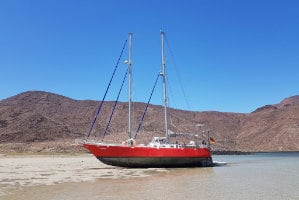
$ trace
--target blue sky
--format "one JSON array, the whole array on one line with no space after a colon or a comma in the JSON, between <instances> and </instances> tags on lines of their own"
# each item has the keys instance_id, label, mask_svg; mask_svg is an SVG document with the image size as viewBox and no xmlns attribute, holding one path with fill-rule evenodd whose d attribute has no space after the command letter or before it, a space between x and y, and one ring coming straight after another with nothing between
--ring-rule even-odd
<instances>
[{"instance_id":1,"label":"blue sky","mask_svg":"<svg viewBox=\"0 0 299 200\"><path fill-rule=\"evenodd\" d=\"M279 103L283 98L299 94L299 0L190 0L186 1L176 0L108 0L104 1L98 0L0 0L0 100L22 92L34 90L48 91L79 100L89 99L101 100L124 42L129 32L133 32L133 101L146 102L161 64L160 33L161 27L166 33L167 43L166 48L167 72L168 76L170 107L187 110L204 111L212 110L228 112L250 112L263 105ZM107 100L115 100L126 65L122 62L128 58L126 50ZM160 85L153 97L152 104L162 103ZM126 101L127 96L124 89L120 101Z\"/></svg>"}]
</instances>

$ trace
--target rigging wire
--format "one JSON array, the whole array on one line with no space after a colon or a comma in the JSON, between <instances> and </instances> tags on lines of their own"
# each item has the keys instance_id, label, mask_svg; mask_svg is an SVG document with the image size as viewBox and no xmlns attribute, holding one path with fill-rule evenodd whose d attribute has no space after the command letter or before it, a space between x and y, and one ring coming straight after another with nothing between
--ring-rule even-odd
<instances>
[{"instance_id":1,"label":"rigging wire","mask_svg":"<svg viewBox=\"0 0 299 200\"><path fill-rule=\"evenodd\" d=\"M127 69L122 82L120 89L118 93L117 98L115 102L111 113L110 116L109 120L106 126L106 128L103 135L103 140L109 127L114 113L115 109L119 99L120 95L121 92L126 78L128 73L128 69Z\"/></svg>"},{"instance_id":2,"label":"rigging wire","mask_svg":"<svg viewBox=\"0 0 299 200\"><path fill-rule=\"evenodd\" d=\"M180 85L180 88L183 94L185 101L186 104L188 109L191 110L192 107L189 101L189 99L186 94L185 90L183 86L182 80L180 76L176 62L174 58L174 55L167 38L167 36L165 36L165 40L167 45L166 45L170 54L170 55L173 60L175 70L179 85Z\"/></svg>"},{"instance_id":3,"label":"rigging wire","mask_svg":"<svg viewBox=\"0 0 299 200\"><path fill-rule=\"evenodd\" d=\"M156 78L155 83L153 87L149 98L144 111L142 117L140 121L134 137L135 140L137 136L137 135L139 132L144 119L146 113L151 99L156 86L160 75L161 75L159 72Z\"/></svg>"},{"instance_id":4,"label":"rigging wire","mask_svg":"<svg viewBox=\"0 0 299 200\"><path fill-rule=\"evenodd\" d=\"M111 78L107 87L105 93L101 102L100 103L96 113L94 117L94 120L93 120L90 128L87 135L86 139L88 139L90 136L96 122L98 116L100 112L102 107L108 91L109 89L114 76L119 64L121 58L123 54L127 41L127 39L126 39L122 48L121 53L118 59L113 72Z\"/></svg>"},{"instance_id":5,"label":"rigging wire","mask_svg":"<svg viewBox=\"0 0 299 200\"><path fill-rule=\"evenodd\" d=\"M172 87L171 88L172 82L167 78L166 77L168 84L169 82L168 86L168 90L169 96L171 96L170 100L172 101L170 102L168 102L168 106L171 107L178 109L179 109L179 108L175 99L177 99L172 97L174 97Z\"/></svg>"}]
</instances>

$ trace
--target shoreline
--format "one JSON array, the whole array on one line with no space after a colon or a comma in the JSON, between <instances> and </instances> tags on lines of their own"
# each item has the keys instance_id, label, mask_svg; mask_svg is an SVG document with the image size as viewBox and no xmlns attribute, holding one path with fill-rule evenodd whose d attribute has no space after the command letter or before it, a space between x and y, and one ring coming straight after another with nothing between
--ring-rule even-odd
<instances>
[{"instance_id":1,"label":"shoreline","mask_svg":"<svg viewBox=\"0 0 299 200\"><path fill-rule=\"evenodd\" d=\"M85 151L77 151L73 152L71 151L29 151L31 150L25 151L15 151L7 150L9 151L2 150L0 147L0 157L11 156L87 156L89 155L94 156L90 152L83 150ZM253 152L243 151L219 150L212 150L211 152L212 156L215 155L246 155L275 153L299 153L299 151L259 151Z\"/></svg>"},{"instance_id":2,"label":"shoreline","mask_svg":"<svg viewBox=\"0 0 299 200\"><path fill-rule=\"evenodd\" d=\"M91 153L86 150L83 146L76 143L72 140L66 140L64 141L39 142L33 143L0 143L0 155L57 155L83 155ZM211 152L213 156L214 155L249 155L257 153L278 153L287 152L285 153L294 152L299 152L299 151L262 151L251 151L229 150L217 150L212 148Z\"/></svg>"}]
</instances>

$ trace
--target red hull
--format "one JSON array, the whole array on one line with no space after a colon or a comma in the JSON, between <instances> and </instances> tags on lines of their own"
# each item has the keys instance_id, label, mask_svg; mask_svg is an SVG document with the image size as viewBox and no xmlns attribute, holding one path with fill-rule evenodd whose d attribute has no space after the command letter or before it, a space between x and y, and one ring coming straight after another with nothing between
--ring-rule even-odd
<instances>
[{"instance_id":1,"label":"red hull","mask_svg":"<svg viewBox=\"0 0 299 200\"><path fill-rule=\"evenodd\" d=\"M177 148L173 147L169 148L160 147L160 148L155 147L137 146L129 146L98 144L87 144L89 143L83 145L100 160L106 164L117 166L126 167L187 167L191 166L193 167L200 166L207 167L212 166L211 152L210 152L209 148L183 148L179 147Z\"/></svg>"}]
</instances>

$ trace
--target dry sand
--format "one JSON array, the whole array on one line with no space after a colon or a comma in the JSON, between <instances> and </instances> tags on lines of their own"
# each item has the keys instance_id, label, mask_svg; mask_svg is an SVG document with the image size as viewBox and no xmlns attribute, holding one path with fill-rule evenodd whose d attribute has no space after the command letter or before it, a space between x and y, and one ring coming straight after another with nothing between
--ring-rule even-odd
<instances>
[{"instance_id":1,"label":"dry sand","mask_svg":"<svg viewBox=\"0 0 299 200\"><path fill-rule=\"evenodd\" d=\"M53 185L61 183L74 182L94 181L98 179L120 179L150 176L150 174L154 172L167 171L166 169L126 169L113 167L105 165L100 162L92 155L75 155L77 156L64 155L0 155L0 197L16 192L30 186L49 185Z\"/></svg>"}]
</instances>

